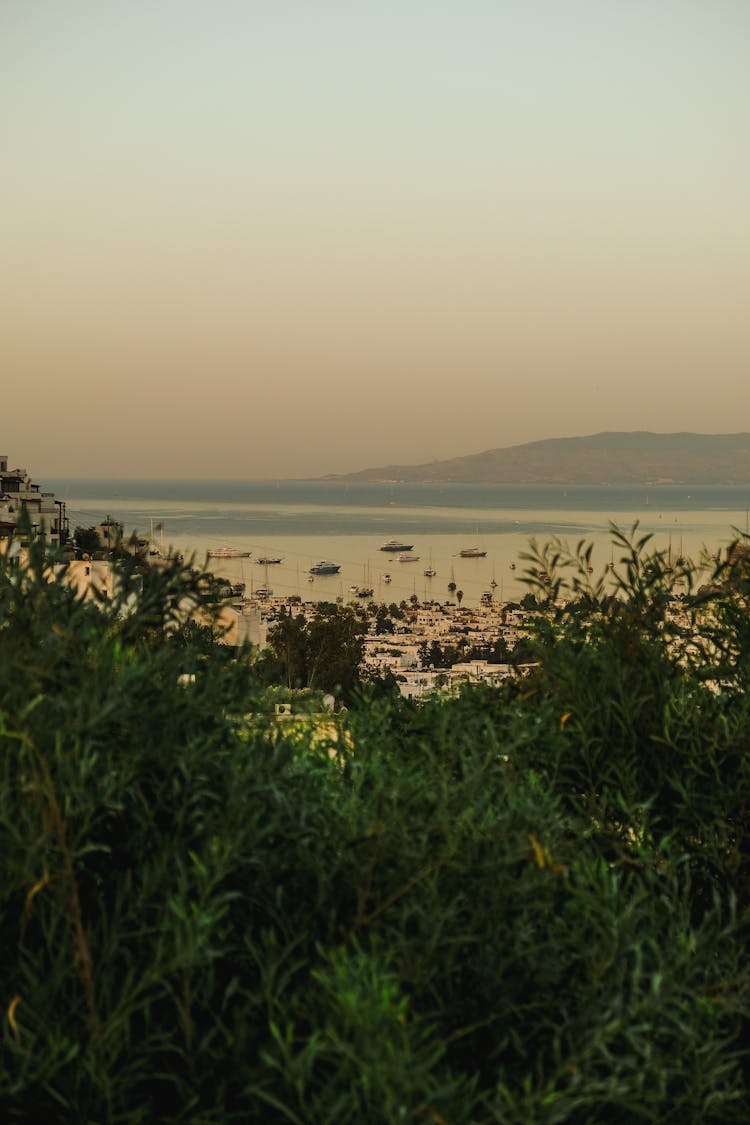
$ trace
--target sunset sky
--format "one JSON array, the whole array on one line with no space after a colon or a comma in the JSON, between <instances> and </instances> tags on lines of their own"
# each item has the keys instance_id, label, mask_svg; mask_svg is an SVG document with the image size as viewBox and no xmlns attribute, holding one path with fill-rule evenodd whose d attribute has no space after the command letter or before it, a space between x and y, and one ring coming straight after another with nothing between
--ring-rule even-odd
<instances>
[{"instance_id":1,"label":"sunset sky","mask_svg":"<svg viewBox=\"0 0 750 1125\"><path fill-rule=\"evenodd\" d=\"M750 431L750 3L746 0L303 0L0 0L0 130L2 245L0 452L42 476L291 477L453 456L541 438L615 429Z\"/></svg>"}]
</instances>

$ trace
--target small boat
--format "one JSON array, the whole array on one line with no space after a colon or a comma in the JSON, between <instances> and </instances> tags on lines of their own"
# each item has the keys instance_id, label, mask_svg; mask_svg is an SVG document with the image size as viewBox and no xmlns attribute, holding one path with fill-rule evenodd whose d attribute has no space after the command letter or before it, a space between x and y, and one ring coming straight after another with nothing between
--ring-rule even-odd
<instances>
[{"instance_id":1,"label":"small boat","mask_svg":"<svg viewBox=\"0 0 750 1125\"><path fill-rule=\"evenodd\" d=\"M362 587L358 588L356 596L360 598L370 598L374 596L374 589L366 587Z\"/></svg>"},{"instance_id":2,"label":"small boat","mask_svg":"<svg viewBox=\"0 0 750 1125\"><path fill-rule=\"evenodd\" d=\"M256 562L260 565L272 565L281 564L283 560L282 557L261 556L257 558Z\"/></svg>"},{"instance_id":3,"label":"small boat","mask_svg":"<svg viewBox=\"0 0 750 1125\"><path fill-rule=\"evenodd\" d=\"M413 544L406 544L394 538L391 538L378 548L381 551L394 553L411 551L413 548Z\"/></svg>"},{"instance_id":4,"label":"small boat","mask_svg":"<svg viewBox=\"0 0 750 1125\"><path fill-rule=\"evenodd\" d=\"M397 556L397 561L401 563L414 562L419 561L420 556L415 555L408 551L404 551Z\"/></svg>"},{"instance_id":5,"label":"small boat","mask_svg":"<svg viewBox=\"0 0 750 1125\"><path fill-rule=\"evenodd\" d=\"M327 560L321 560L309 569L310 576L323 575L330 575L337 574L341 571L341 566Z\"/></svg>"},{"instance_id":6,"label":"small boat","mask_svg":"<svg viewBox=\"0 0 750 1125\"><path fill-rule=\"evenodd\" d=\"M516 568L516 564L513 562L511 562L509 566L509 567L511 570L515 570Z\"/></svg>"},{"instance_id":7,"label":"small boat","mask_svg":"<svg viewBox=\"0 0 750 1125\"><path fill-rule=\"evenodd\" d=\"M433 567L430 566L425 569L423 573L425 577L431 578L436 576L437 572Z\"/></svg>"},{"instance_id":8,"label":"small boat","mask_svg":"<svg viewBox=\"0 0 750 1125\"><path fill-rule=\"evenodd\" d=\"M218 548L209 550L207 554L209 558L222 559L246 558L251 556L251 551L242 551L238 549L227 546Z\"/></svg>"},{"instance_id":9,"label":"small boat","mask_svg":"<svg viewBox=\"0 0 750 1125\"><path fill-rule=\"evenodd\" d=\"M392 579L390 573L386 573L384 574L383 575L383 582L387 584L391 583Z\"/></svg>"},{"instance_id":10,"label":"small boat","mask_svg":"<svg viewBox=\"0 0 750 1125\"><path fill-rule=\"evenodd\" d=\"M491 581L490 582L490 587L494 590L498 585L497 581L493 577Z\"/></svg>"},{"instance_id":11,"label":"small boat","mask_svg":"<svg viewBox=\"0 0 750 1125\"><path fill-rule=\"evenodd\" d=\"M462 558L483 558L487 556L487 551L475 546L463 548L459 551L459 556Z\"/></svg>"}]
</instances>

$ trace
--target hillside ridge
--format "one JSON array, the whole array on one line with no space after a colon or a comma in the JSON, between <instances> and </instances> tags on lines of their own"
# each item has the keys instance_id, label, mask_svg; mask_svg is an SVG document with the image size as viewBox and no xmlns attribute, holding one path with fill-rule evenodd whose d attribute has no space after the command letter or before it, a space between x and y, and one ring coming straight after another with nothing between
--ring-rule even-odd
<instances>
[{"instance_id":1,"label":"hillside ridge","mask_svg":"<svg viewBox=\"0 0 750 1125\"><path fill-rule=\"evenodd\" d=\"M553 438L486 450L478 453L413 465L395 464L343 474L329 475L324 479L344 481L386 481L443 483L562 484L750 484L750 434L743 432L731 434L702 434L691 432L659 433L647 431L604 431L584 436Z\"/></svg>"}]
</instances>

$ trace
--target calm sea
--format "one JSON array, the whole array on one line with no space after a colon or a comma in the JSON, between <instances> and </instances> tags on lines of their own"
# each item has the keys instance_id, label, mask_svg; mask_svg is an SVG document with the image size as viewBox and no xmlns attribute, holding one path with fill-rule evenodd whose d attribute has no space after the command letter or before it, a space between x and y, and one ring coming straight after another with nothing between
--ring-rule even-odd
<instances>
[{"instance_id":1,"label":"calm sea","mask_svg":"<svg viewBox=\"0 0 750 1125\"><path fill-rule=\"evenodd\" d=\"M583 538L594 543L594 565L602 568L610 558L610 522L626 530L638 520L640 529L653 534L655 546L698 559L704 549L714 552L733 538L733 529L746 530L750 488L721 486L658 486L652 487L389 484L366 483L133 480L50 480L49 487L67 501L71 526L93 524L108 514L124 523L125 530L149 534L203 563L208 549L225 545L253 552L250 559L211 562L214 570L253 588L268 583L279 596L298 593L306 598L331 599L340 594L349 597L351 586L372 585L376 597L396 601L413 593L445 599L451 577L464 592L466 603L476 602L494 577L503 598L518 598L526 589L521 580L525 563L519 558L534 537L540 543L557 536L573 545ZM377 548L391 536L413 544L420 561L403 563ZM340 575L308 581L309 566L326 558L342 565ZM485 559L460 559L457 552L472 545L487 551ZM283 563L266 568L254 562L261 555L280 555ZM438 576L427 579L422 572L431 564Z\"/></svg>"}]
</instances>

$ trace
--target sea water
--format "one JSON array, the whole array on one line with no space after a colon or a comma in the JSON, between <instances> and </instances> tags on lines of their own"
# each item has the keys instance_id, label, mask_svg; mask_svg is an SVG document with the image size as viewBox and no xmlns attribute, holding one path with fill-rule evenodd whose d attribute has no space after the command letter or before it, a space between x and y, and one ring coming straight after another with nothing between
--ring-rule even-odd
<instances>
[{"instance_id":1,"label":"sea water","mask_svg":"<svg viewBox=\"0 0 750 1125\"><path fill-rule=\"evenodd\" d=\"M591 486L416 484L324 481L106 480L49 481L58 497L66 500L71 527L95 524L108 514L123 523L126 536L135 530L206 565L207 550L224 546L252 552L249 559L210 560L207 565L217 573L246 584L247 591L268 584L277 596L299 595L316 600L353 597L352 587L373 587L375 600L398 601L411 595L447 601L450 580L464 591L464 604L476 604L484 591L494 588L496 598L517 599L527 591L523 579L531 539L542 545L556 537L574 547L581 539L594 544L592 563L596 572L622 552L611 544L611 524L627 531L637 522L640 533L651 533L654 548L695 559L720 550L747 527L750 488L739 486ZM399 562L397 556L378 550L391 536L412 544L419 561ZM324 558L342 566L339 575L309 579L309 568ZM469 546L488 552L484 558L463 559L458 552ZM261 566L255 561L264 555L283 557L281 565ZM429 566L438 572L432 579L424 576Z\"/></svg>"}]
</instances>

